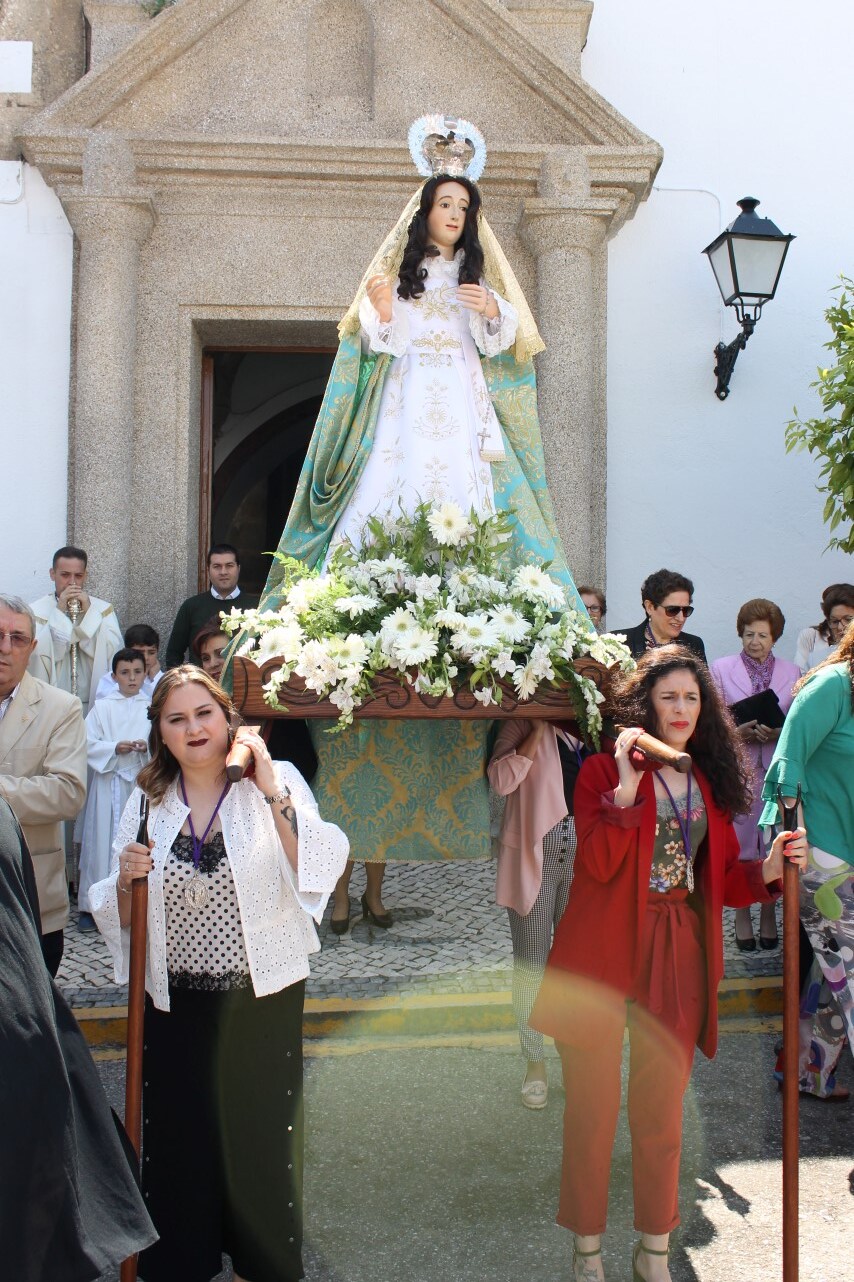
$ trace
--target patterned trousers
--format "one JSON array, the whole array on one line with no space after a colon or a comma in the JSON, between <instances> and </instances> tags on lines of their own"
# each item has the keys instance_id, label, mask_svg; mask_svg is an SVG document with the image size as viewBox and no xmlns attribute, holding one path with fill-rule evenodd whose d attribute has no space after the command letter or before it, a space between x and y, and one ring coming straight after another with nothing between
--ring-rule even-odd
<instances>
[{"instance_id":1,"label":"patterned trousers","mask_svg":"<svg viewBox=\"0 0 854 1282\"><path fill-rule=\"evenodd\" d=\"M826 852L813 847L807 869L801 878L800 917L815 954L815 962L802 992L801 1023L801 1090L818 1095L831 1093L835 1085L835 1070L846 1041L854 1054L854 868Z\"/></svg>"},{"instance_id":2,"label":"patterned trousers","mask_svg":"<svg viewBox=\"0 0 854 1282\"><path fill-rule=\"evenodd\" d=\"M529 1027L528 1021L538 994L555 929L566 907L573 871L577 844L574 819L567 815L544 836L542 884L537 898L528 914L522 915L508 908L513 954L512 999L522 1050L529 1062L540 1062L544 1056L544 1035Z\"/></svg>"}]
</instances>

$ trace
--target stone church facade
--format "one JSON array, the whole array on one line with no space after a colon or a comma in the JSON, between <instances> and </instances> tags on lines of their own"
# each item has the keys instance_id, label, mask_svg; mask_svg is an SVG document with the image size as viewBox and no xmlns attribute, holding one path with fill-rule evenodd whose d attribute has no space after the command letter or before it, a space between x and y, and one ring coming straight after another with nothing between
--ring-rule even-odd
<instances>
[{"instance_id":1,"label":"stone church facade","mask_svg":"<svg viewBox=\"0 0 854 1282\"><path fill-rule=\"evenodd\" d=\"M489 155L482 187L487 214L529 298L548 349L537 359L541 419L549 479L563 539L577 580L603 580L605 539L607 243L645 200L661 160L661 149L584 83L578 68L593 5L582 0L182 0L150 19L133 0L85 0L86 75L76 60L81 28L53 21L55 89L70 86L36 110L25 102L15 108L16 146L57 194L75 235L75 253L69 441L69 537L90 551L100 593L114 599L122 620L146 617L166 626L177 601L196 587L210 524L212 470L207 353L271 349L307 358L335 347L337 325L376 246L418 183L405 143L409 121L427 111L446 110L477 122L486 136ZM75 8L50 0L54 20Z\"/></svg>"}]
</instances>

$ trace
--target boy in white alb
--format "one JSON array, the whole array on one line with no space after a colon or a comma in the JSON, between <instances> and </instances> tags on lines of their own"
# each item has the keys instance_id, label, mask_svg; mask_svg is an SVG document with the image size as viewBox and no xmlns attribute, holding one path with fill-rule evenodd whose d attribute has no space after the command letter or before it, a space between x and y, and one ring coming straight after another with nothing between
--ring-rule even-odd
<instances>
[{"instance_id":1,"label":"boy in white alb","mask_svg":"<svg viewBox=\"0 0 854 1282\"><path fill-rule=\"evenodd\" d=\"M159 635L154 628L145 624L131 625L124 633L124 647L138 651L142 654L145 662L145 674L142 686L142 692L151 698L158 681L163 674L159 659ZM95 700L111 697L122 698L112 671L106 671L101 678L94 696Z\"/></svg>"},{"instance_id":2,"label":"boy in white alb","mask_svg":"<svg viewBox=\"0 0 854 1282\"><path fill-rule=\"evenodd\" d=\"M83 822L78 897L80 931L96 929L89 907L89 887L108 876L113 837L126 803L134 787L137 774L148 759L149 709L150 696L142 691L146 665L144 655L137 650L125 648L116 652L112 660L112 669L117 689L113 697L96 700L86 719L89 777L89 789Z\"/></svg>"}]
</instances>

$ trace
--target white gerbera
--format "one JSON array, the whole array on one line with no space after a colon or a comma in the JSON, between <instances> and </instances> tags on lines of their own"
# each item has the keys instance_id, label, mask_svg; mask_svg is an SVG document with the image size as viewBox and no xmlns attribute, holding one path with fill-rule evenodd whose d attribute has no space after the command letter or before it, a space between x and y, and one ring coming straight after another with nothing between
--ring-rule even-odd
<instances>
[{"instance_id":1,"label":"white gerbera","mask_svg":"<svg viewBox=\"0 0 854 1282\"><path fill-rule=\"evenodd\" d=\"M396 641L394 645L396 656L401 664L407 667L418 666L434 658L438 650L438 639L429 629L417 627Z\"/></svg>"},{"instance_id":2,"label":"white gerbera","mask_svg":"<svg viewBox=\"0 0 854 1282\"><path fill-rule=\"evenodd\" d=\"M488 650L496 648L500 643L497 631L494 625L485 614L476 613L465 618L463 624L451 637L451 645L463 654L468 655L475 651L482 650Z\"/></svg>"},{"instance_id":3,"label":"white gerbera","mask_svg":"<svg viewBox=\"0 0 854 1282\"><path fill-rule=\"evenodd\" d=\"M361 615L376 610L381 603L375 596L365 593L357 593L350 596L340 598L335 601L335 609L343 614L347 613L352 620Z\"/></svg>"},{"instance_id":4,"label":"white gerbera","mask_svg":"<svg viewBox=\"0 0 854 1282\"><path fill-rule=\"evenodd\" d=\"M364 667L369 655L369 648L364 638L357 634L351 633L344 639L338 639L337 644L330 650L340 670L349 677L358 677Z\"/></svg>"},{"instance_id":5,"label":"white gerbera","mask_svg":"<svg viewBox=\"0 0 854 1282\"><path fill-rule=\"evenodd\" d=\"M520 565L514 571L512 583L514 591L528 601L541 602L554 607L562 605L565 600L564 590L559 584L538 567L529 565Z\"/></svg>"},{"instance_id":6,"label":"white gerbera","mask_svg":"<svg viewBox=\"0 0 854 1282\"><path fill-rule=\"evenodd\" d=\"M259 643L257 661L262 663L273 657L281 657L288 663L294 663L299 657L305 640L303 629L296 620L292 620L281 624L262 634Z\"/></svg>"},{"instance_id":7,"label":"white gerbera","mask_svg":"<svg viewBox=\"0 0 854 1282\"><path fill-rule=\"evenodd\" d=\"M448 500L439 507L435 508L428 514L427 521L431 532L438 543L444 546L457 546L467 537L475 533L474 528L469 522L457 504Z\"/></svg>"},{"instance_id":8,"label":"white gerbera","mask_svg":"<svg viewBox=\"0 0 854 1282\"><path fill-rule=\"evenodd\" d=\"M503 641L513 644L520 642L526 638L530 631L530 625L524 617L510 605L492 608L489 612L489 616L496 626L496 630Z\"/></svg>"},{"instance_id":9,"label":"white gerbera","mask_svg":"<svg viewBox=\"0 0 854 1282\"><path fill-rule=\"evenodd\" d=\"M418 621L407 607L398 607L382 622L380 633L381 637L395 643L420 627Z\"/></svg>"}]
</instances>

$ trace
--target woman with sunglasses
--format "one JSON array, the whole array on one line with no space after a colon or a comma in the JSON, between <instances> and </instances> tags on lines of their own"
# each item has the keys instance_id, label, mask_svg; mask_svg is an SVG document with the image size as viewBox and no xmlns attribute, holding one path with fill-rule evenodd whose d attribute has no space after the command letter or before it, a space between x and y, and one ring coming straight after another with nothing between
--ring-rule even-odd
<instances>
[{"instance_id":1,"label":"woman with sunglasses","mask_svg":"<svg viewBox=\"0 0 854 1282\"><path fill-rule=\"evenodd\" d=\"M633 1282L671 1282L667 1262L670 1232L679 1224L678 1195L683 1096L689 1081L696 1045L710 1058L717 1046L717 987L723 976L722 909L773 898L780 890L784 852L802 868L807 861L804 832L779 834L763 862L741 862L732 817L749 805L749 773L733 726L705 663L680 646L662 646L641 657L635 671L618 679L614 719L623 724L613 756L603 753L589 757L582 766L573 796L578 845L573 881L530 1024L555 1038L561 1055L566 1096L562 1177L558 1223L574 1233L573 1282L602 1282L601 1235L605 1232L611 1157L620 1104L624 1031L628 1028L631 1049L628 1092L636 1228L642 1235L633 1255ZM642 729L692 757L692 770L685 776L666 766L653 770L634 748Z\"/></svg>"},{"instance_id":2,"label":"woman with sunglasses","mask_svg":"<svg viewBox=\"0 0 854 1282\"><path fill-rule=\"evenodd\" d=\"M665 645L677 643L685 647L706 663L706 654L702 639L684 631L685 623L693 612L693 582L685 576L672 570L661 569L648 576L641 587L642 602L646 617L642 623L630 629L617 628L616 632L625 634L626 642L634 658L638 659L647 651Z\"/></svg>"},{"instance_id":3,"label":"woman with sunglasses","mask_svg":"<svg viewBox=\"0 0 854 1282\"><path fill-rule=\"evenodd\" d=\"M92 912L114 958L117 983L127 983L131 894L135 878L149 878L143 1065L143 1139L142 1190L160 1239L139 1257L144 1282L206 1282L220 1273L223 1251L232 1258L235 1282L295 1282L302 1277L302 1015L309 956L320 949L315 929L350 850L343 831L322 819L306 782L289 762L273 762L262 738L245 726L235 733L253 757L247 776L235 784L227 781L226 764L233 737L234 708L222 688L202 669L189 664L169 670L157 685L151 704L150 762L142 771L118 827L110 875L91 889ZM148 846L136 840L141 802L149 799Z\"/></svg>"}]
</instances>

